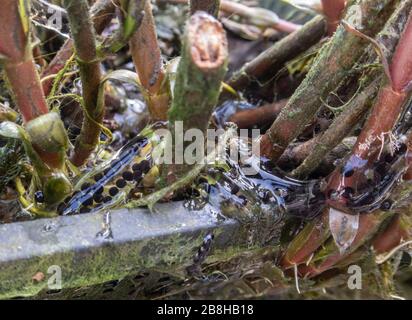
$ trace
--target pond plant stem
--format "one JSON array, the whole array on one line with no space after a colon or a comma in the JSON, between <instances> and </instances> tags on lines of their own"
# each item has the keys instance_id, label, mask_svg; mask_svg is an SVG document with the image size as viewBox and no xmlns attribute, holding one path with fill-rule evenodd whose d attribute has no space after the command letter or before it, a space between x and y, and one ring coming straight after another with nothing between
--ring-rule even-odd
<instances>
[{"instance_id":1,"label":"pond plant stem","mask_svg":"<svg viewBox=\"0 0 412 320\"><path fill-rule=\"evenodd\" d=\"M82 86L82 92L84 107L84 114L82 127L79 135L76 140L74 151L71 158L72 163L78 166L83 165L87 160L98 144L104 113L104 100L98 104L98 92L101 79L100 63L97 55L95 33L89 12L89 7L86 0L75 1L73 0L64 0L63 4L67 12L72 36L76 53L77 63L79 67Z\"/></svg>"},{"instance_id":2,"label":"pond plant stem","mask_svg":"<svg viewBox=\"0 0 412 320\"><path fill-rule=\"evenodd\" d=\"M341 211L343 216L347 211L347 199L340 192L343 188L354 187L354 183L365 177L366 172L379 157L381 148L385 141L384 136L391 133L404 104L407 100L411 89L412 75L412 58L410 54L412 47L412 13L408 10L406 24L394 53L389 69L388 79L383 84L378 93L378 97L373 106L372 111L365 124L348 160L343 166L339 166L331 176L325 193L334 195L327 200L329 206ZM317 252L312 260L318 262L316 267L303 267L302 275L315 276L341 263L356 249L374 237L382 224L393 216L396 212L396 208L389 211L377 210L373 213L360 215L359 224L355 238L344 254L340 253L334 241L329 238L329 245L323 245L324 249ZM328 226L330 214L327 208L315 226L308 224L302 233L293 240L287 251L283 262L285 266L302 263L317 250L328 236L329 230ZM409 198L412 192L407 170L404 178L405 182L396 187L392 193L396 204L396 197ZM348 167L354 168L354 172L349 179L343 178L342 168ZM352 162L358 159L366 164L359 167ZM325 237L320 238L319 233ZM308 237L313 234L318 236Z\"/></svg>"},{"instance_id":3,"label":"pond plant stem","mask_svg":"<svg viewBox=\"0 0 412 320\"><path fill-rule=\"evenodd\" d=\"M49 111L40 83L33 58L30 37L29 22L29 7L24 6L16 1L10 0L2 1L2 9L0 15L0 57L8 80L13 91L15 100L25 123L37 117L48 113Z\"/></svg>"},{"instance_id":4,"label":"pond plant stem","mask_svg":"<svg viewBox=\"0 0 412 320\"><path fill-rule=\"evenodd\" d=\"M2 1L2 10L0 14L0 62L3 64L6 76L16 104L22 116L24 124L31 139L31 142L38 155L50 169L61 169L64 163L66 149L65 140L66 136L63 125L58 116L56 121L55 114L50 114L48 107L42 88L39 76L36 69L31 46L30 19L29 21L30 7L30 2L20 2L12 0ZM56 141L55 145L51 146L47 141ZM60 140L62 144L56 144Z\"/></svg>"},{"instance_id":5,"label":"pond plant stem","mask_svg":"<svg viewBox=\"0 0 412 320\"><path fill-rule=\"evenodd\" d=\"M291 173L293 177L302 179L307 178L310 173L319 165L324 157L337 145L342 141L363 117L364 114L371 108L376 96L382 80L382 74L381 70L372 69L365 73L359 80L359 88L354 96L343 106L339 108L344 110L340 115L336 117L331 126L322 135L317 146L312 151L302 164ZM395 49L399 41L400 34L406 23L408 14L412 7L412 0L407 0L398 6L383 28L375 38L376 42L385 44L385 59L392 60ZM376 58L374 53L368 61L373 62Z\"/></svg>"},{"instance_id":6,"label":"pond plant stem","mask_svg":"<svg viewBox=\"0 0 412 320\"><path fill-rule=\"evenodd\" d=\"M347 105L342 113L336 118L328 129L318 138L317 143L299 167L292 171L291 176L295 178L306 179L320 164L323 158L337 146L353 129L370 108L377 93L381 79L379 76L354 97Z\"/></svg>"},{"instance_id":7,"label":"pond plant stem","mask_svg":"<svg viewBox=\"0 0 412 320\"><path fill-rule=\"evenodd\" d=\"M271 127L261 139L261 154L270 158L276 162L290 143L299 135L312 120L322 105L322 101L332 92L348 74L364 51L367 45L366 41L346 30L343 26L339 26L337 31L329 42L321 50L304 80L274 122ZM363 28L363 32L369 36L374 36L382 27L393 10L393 1L387 0L365 0L359 1L358 10L362 11L362 17L358 22ZM354 13L349 10L345 19L352 20ZM376 21L372 25L368 21Z\"/></svg>"},{"instance_id":8,"label":"pond plant stem","mask_svg":"<svg viewBox=\"0 0 412 320\"><path fill-rule=\"evenodd\" d=\"M328 35L333 35L333 34L336 30L339 24L347 1L345 0L322 0L322 6L323 12L326 18L327 18L328 30Z\"/></svg>"},{"instance_id":9,"label":"pond plant stem","mask_svg":"<svg viewBox=\"0 0 412 320\"><path fill-rule=\"evenodd\" d=\"M183 40L182 56L178 66L172 104L168 114L169 128L173 136L173 142L183 141L183 135L190 129L198 129L203 133L203 137L206 137L206 133L212 113L217 103L221 89L223 80L227 70L228 54L228 45L225 32L220 22L213 17L204 12L198 12L191 16L187 24ZM180 176L189 170L191 166L187 164L178 164L169 166L167 171L176 176ZM183 154L185 146L173 144L176 154ZM182 130L175 130L178 122L182 124Z\"/></svg>"},{"instance_id":10,"label":"pond plant stem","mask_svg":"<svg viewBox=\"0 0 412 320\"><path fill-rule=\"evenodd\" d=\"M44 93L47 97L51 90L53 85L54 77L50 77L53 75L57 75L65 66L67 61L70 59L74 52L74 47L72 39L67 39L54 57L41 73L41 77L42 79L46 78L42 83ZM115 1L109 0L97 0L94 4L90 9L90 13L95 30L97 34L101 34L110 21L113 19L115 11Z\"/></svg>"},{"instance_id":11,"label":"pond plant stem","mask_svg":"<svg viewBox=\"0 0 412 320\"><path fill-rule=\"evenodd\" d=\"M145 1L144 12L144 16L140 26L129 41L130 49L136 71L139 77L140 83L145 90L144 94L152 120L166 120L168 107L170 102L170 97L166 80L166 74L159 45L157 39L157 33L150 0L141 0Z\"/></svg>"},{"instance_id":12,"label":"pond plant stem","mask_svg":"<svg viewBox=\"0 0 412 320\"><path fill-rule=\"evenodd\" d=\"M349 158L345 166L350 166L354 168L355 172L350 179L346 179L344 184L341 183L343 177L341 170L335 170L329 182L328 189L339 191L345 187L353 187L355 182L366 174L366 170L370 169L373 164L380 156L380 151L385 141L389 141L392 130L399 116L412 88L412 55L410 54L412 49L412 14L409 10L409 17L393 56L392 61L389 66L389 79L386 80L380 89L371 113L366 122L360 134ZM345 210L347 200L340 196L329 200L331 206ZM353 164L352 162L359 161L366 164L360 167Z\"/></svg>"},{"instance_id":13,"label":"pond plant stem","mask_svg":"<svg viewBox=\"0 0 412 320\"><path fill-rule=\"evenodd\" d=\"M252 82L265 80L264 78L274 77L284 66L286 62L292 60L310 48L321 40L325 34L326 30L326 25L325 20L322 16L317 16L307 23L300 29L296 32L289 35L277 42L271 47L263 52L251 61L246 64L229 79L228 84L237 91L243 90L249 86Z\"/></svg>"}]
</instances>

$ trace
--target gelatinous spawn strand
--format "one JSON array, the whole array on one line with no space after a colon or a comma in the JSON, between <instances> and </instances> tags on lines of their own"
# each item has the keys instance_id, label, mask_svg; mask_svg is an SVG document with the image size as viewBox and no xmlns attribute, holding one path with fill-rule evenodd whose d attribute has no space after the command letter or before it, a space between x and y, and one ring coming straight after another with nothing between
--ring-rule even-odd
<instances>
[{"instance_id":1,"label":"gelatinous spawn strand","mask_svg":"<svg viewBox=\"0 0 412 320\"><path fill-rule=\"evenodd\" d=\"M259 165L252 162L256 173L252 175L245 175L241 165L227 157L226 160L229 170L224 170L214 166L206 173L213 177L217 182L208 189L208 202L214 207L219 208L221 203L225 201L235 206L245 207L249 203L268 206L269 210L282 211L289 215L312 218L321 212L326 203L326 197L320 187L321 181L312 181L302 182L280 175L273 174L270 169L266 168L271 166L263 160ZM108 208L120 198L125 197L150 169L151 165L149 156L140 159L140 162L134 162L139 153L149 142L147 138L136 138L121 149L112 160L105 165L100 172L90 176L95 182L91 184L86 183L65 203L60 213L65 214L70 214ZM348 204L349 208L355 213L367 213L376 209L386 201L391 190L400 178L405 167L404 155L406 151L404 144L399 146L392 155L383 154L380 161L371 169L378 178L373 184L352 192ZM104 189L112 180L116 180L114 185L108 191L108 195L104 195ZM348 175L351 169L344 167L345 175ZM385 170L379 169L384 163Z\"/></svg>"},{"instance_id":2,"label":"gelatinous spawn strand","mask_svg":"<svg viewBox=\"0 0 412 320\"><path fill-rule=\"evenodd\" d=\"M370 172L371 177L364 186L360 186L358 190L352 190L348 191L346 196L349 198L348 207L353 211L359 213L368 213L380 208L384 210L389 210L391 207L391 202L389 198L393 189L401 179L408 167L406 156L407 146L402 144L392 153L382 154L381 158L376 162Z\"/></svg>"},{"instance_id":3,"label":"gelatinous spawn strand","mask_svg":"<svg viewBox=\"0 0 412 320\"><path fill-rule=\"evenodd\" d=\"M147 173L151 167L148 159L143 159L138 163L132 163L139 153L149 142L147 138L138 137L126 145L117 153L115 157L103 166L101 170L89 177L96 182L92 183L84 182L79 190L59 208L59 212L64 215L78 213L83 209L83 211L92 211L92 209L102 209L113 204L114 201L122 196L124 192L119 192L119 190L125 187L132 182L135 184L140 182L143 174ZM118 176L119 174L123 174L121 180L116 181L116 185L108 190L109 194L105 196L103 192L108 183ZM131 171L123 170L131 165Z\"/></svg>"},{"instance_id":4,"label":"gelatinous spawn strand","mask_svg":"<svg viewBox=\"0 0 412 320\"><path fill-rule=\"evenodd\" d=\"M252 164L254 173L246 175L243 167L232 160L227 156L226 160L229 170L219 170L212 168L207 172L213 179L207 191L208 195L206 201L214 208L227 210L231 206L234 208L241 209L248 217L253 218L253 211L258 207L260 212L276 216L280 216L284 213L307 218L311 218L319 214L325 203L325 197L319 186L320 181L310 181L304 182L291 179L285 176L274 174L264 168L267 166L263 162L258 166Z\"/></svg>"}]
</instances>

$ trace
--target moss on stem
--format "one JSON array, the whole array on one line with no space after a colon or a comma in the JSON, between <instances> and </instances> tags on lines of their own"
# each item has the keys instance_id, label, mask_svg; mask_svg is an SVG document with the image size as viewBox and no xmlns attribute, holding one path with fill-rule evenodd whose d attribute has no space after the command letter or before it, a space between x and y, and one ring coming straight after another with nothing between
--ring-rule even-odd
<instances>
[{"instance_id":1,"label":"moss on stem","mask_svg":"<svg viewBox=\"0 0 412 320\"><path fill-rule=\"evenodd\" d=\"M179 141L183 141L183 135L190 129L198 129L202 131L204 137L205 137L210 118L218 100L222 81L227 70L228 48L225 32L221 24L211 16L203 12L196 12L190 19L186 27L186 32L183 39L183 43L182 56L178 67L177 72L172 105L168 113L169 123L169 127L173 136L173 142ZM187 165L175 167L174 174L178 171L183 172L187 171ZM183 131L175 130L177 121L183 121ZM183 152L183 150L174 150L177 152Z\"/></svg>"},{"instance_id":2,"label":"moss on stem","mask_svg":"<svg viewBox=\"0 0 412 320\"><path fill-rule=\"evenodd\" d=\"M303 131L307 124L311 122L316 113L322 105L321 99L325 99L330 92L335 89L338 85L347 75L364 51L367 43L362 39L348 32L341 25L332 39L321 51L305 79L296 91L266 134L261 148L266 156L270 157L275 161L280 157L288 145ZM345 19L351 21L357 18L362 17L358 22L358 27L363 28L363 32L370 36L374 36L383 26L389 16L393 11L393 1L389 0L357 0L350 3L363 13L358 17L359 12L351 9Z\"/></svg>"}]
</instances>

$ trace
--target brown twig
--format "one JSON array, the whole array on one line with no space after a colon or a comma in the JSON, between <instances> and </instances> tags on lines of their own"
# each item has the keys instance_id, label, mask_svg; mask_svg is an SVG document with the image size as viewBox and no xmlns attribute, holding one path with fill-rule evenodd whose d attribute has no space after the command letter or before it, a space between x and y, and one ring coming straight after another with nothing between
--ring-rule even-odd
<instances>
[{"instance_id":1,"label":"brown twig","mask_svg":"<svg viewBox=\"0 0 412 320\"><path fill-rule=\"evenodd\" d=\"M320 16L314 18L300 29L296 32L289 35L276 43L253 60L242 67L239 71L234 74L228 82L230 86L237 90L241 90L247 87L251 82L256 81L263 80L264 77L272 77L283 67L286 62L295 58L320 41L325 34L326 25L325 24L325 20Z\"/></svg>"},{"instance_id":2,"label":"brown twig","mask_svg":"<svg viewBox=\"0 0 412 320\"><path fill-rule=\"evenodd\" d=\"M259 128L263 125L272 123L283 107L287 104L287 100L285 99L276 102L264 105L260 107L248 110L242 110L236 113L229 117L228 121L235 123L239 129L247 128L251 128L255 126Z\"/></svg>"}]
</instances>

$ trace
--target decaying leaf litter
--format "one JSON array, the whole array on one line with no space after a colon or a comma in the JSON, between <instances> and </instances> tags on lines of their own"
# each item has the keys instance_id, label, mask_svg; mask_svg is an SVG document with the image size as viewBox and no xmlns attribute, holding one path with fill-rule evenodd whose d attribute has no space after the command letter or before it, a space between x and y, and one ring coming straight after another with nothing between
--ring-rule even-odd
<instances>
[{"instance_id":1,"label":"decaying leaf litter","mask_svg":"<svg viewBox=\"0 0 412 320\"><path fill-rule=\"evenodd\" d=\"M2 219L6 222L65 213L70 214L124 206L147 205L152 208L157 201L188 200L197 204L213 203L222 213L255 227L254 215L276 212L268 222L268 239L277 241L278 249L263 263L234 268L224 277L217 277L217 284L238 287L241 296L277 295L273 288L298 287L307 297L324 295L326 290L335 291L347 264L359 262L371 271L366 280L378 288L370 294L385 298L401 297L400 286L392 281L399 268L410 274L410 258L407 245L410 234L410 171L409 167L410 125L410 87L411 1L335 1L295 6L281 1L191 1L189 7L186 0L132 1L96 1L90 8L86 1L67 1L52 3L44 1L22 2L4 1L11 14L2 17L0 49L3 72L1 87L1 153ZM176 121L184 121L186 128L206 129L213 111L212 127L233 121L240 128L259 128L262 134L260 142L263 167L256 177L245 177L235 162L210 169L203 166L155 166L151 154L157 141L152 129L161 126L173 129ZM207 66L194 59L193 48L216 37L221 37L217 44L220 57ZM49 7L62 13L63 28L50 27L46 12ZM225 263L205 262L203 273L217 274Z\"/></svg>"}]
</instances>

